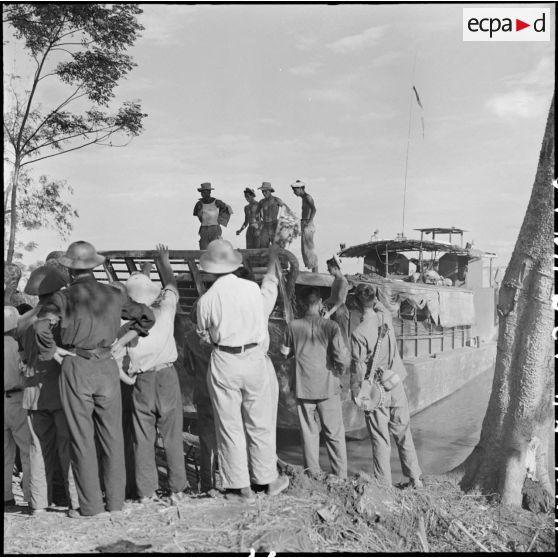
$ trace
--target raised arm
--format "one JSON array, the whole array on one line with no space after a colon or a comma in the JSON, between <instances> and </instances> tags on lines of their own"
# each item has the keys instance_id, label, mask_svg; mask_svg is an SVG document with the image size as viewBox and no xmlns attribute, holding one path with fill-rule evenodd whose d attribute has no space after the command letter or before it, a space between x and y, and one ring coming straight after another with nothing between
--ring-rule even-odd
<instances>
[{"instance_id":1,"label":"raised arm","mask_svg":"<svg viewBox=\"0 0 558 558\"><path fill-rule=\"evenodd\" d=\"M168 247L162 244L158 244L156 248L158 252L159 268L165 288L169 288L173 289L178 296L178 288L176 280L170 263Z\"/></svg>"}]
</instances>

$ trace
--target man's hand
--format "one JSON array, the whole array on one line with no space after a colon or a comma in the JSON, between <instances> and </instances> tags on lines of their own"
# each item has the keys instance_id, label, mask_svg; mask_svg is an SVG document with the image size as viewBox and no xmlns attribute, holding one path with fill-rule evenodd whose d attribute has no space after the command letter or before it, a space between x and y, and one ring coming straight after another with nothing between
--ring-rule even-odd
<instances>
[{"instance_id":1,"label":"man's hand","mask_svg":"<svg viewBox=\"0 0 558 558\"><path fill-rule=\"evenodd\" d=\"M62 364L64 356L76 356L76 354L69 351L60 347L56 347L56 350L53 357L59 364Z\"/></svg>"},{"instance_id":2,"label":"man's hand","mask_svg":"<svg viewBox=\"0 0 558 558\"><path fill-rule=\"evenodd\" d=\"M158 244L156 245L156 249L158 252L159 258L164 262L169 262L169 253L168 246L162 244Z\"/></svg>"}]
</instances>

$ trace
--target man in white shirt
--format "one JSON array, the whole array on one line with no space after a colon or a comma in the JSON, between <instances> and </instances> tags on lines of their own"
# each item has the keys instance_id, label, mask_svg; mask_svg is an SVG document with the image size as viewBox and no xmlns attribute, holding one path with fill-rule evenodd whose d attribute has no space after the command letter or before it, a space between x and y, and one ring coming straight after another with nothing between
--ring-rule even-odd
<instances>
[{"instance_id":1,"label":"man in white shirt","mask_svg":"<svg viewBox=\"0 0 558 558\"><path fill-rule=\"evenodd\" d=\"M218 457L224 488L228 489L227 497L239 497L247 502L253 499L250 484L268 485L268 495L276 495L286 488L289 482L287 477L278 476L275 437L277 387L266 359L266 351L269 343L267 320L277 296L277 279L275 275L275 252L270 250L270 263L261 288L254 282L240 278L233 273L242 266L242 255L226 240L214 240L200 259L200 269L218 277L213 285L197 302L197 324L200 335L209 337L214 346L210 362L208 385L215 415Z\"/></svg>"},{"instance_id":2,"label":"man in white shirt","mask_svg":"<svg viewBox=\"0 0 558 558\"><path fill-rule=\"evenodd\" d=\"M130 298L148 306L154 311L155 323L148 337L139 339L137 345L127 349L130 360L130 373L137 375L132 394L133 408L135 475L138 496L141 502L152 500L158 487L158 477L155 459L155 443L158 429L161 434L167 462L169 486L171 490L171 501L181 501L184 497L184 491L188 486L185 469L182 434L183 418L182 397L177 373L173 363L177 360L177 351L174 336L174 322L179 296L177 285L170 265L167 248L159 244L158 248L161 274L165 286L162 290L143 273L134 274L127 281L126 288ZM116 344L124 346L136 333L130 333L120 338Z\"/></svg>"}]
</instances>

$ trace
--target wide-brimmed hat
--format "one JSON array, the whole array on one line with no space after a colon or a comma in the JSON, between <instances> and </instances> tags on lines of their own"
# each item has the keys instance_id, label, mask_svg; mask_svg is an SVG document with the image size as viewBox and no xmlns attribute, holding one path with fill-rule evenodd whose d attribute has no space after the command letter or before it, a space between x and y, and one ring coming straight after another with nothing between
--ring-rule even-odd
<instances>
[{"instance_id":1,"label":"wide-brimmed hat","mask_svg":"<svg viewBox=\"0 0 558 558\"><path fill-rule=\"evenodd\" d=\"M14 306L4 306L4 333L12 330L16 328L19 318L19 314L17 310Z\"/></svg>"},{"instance_id":2,"label":"wide-brimmed hat","mask_svg":"<svg viewBox=\"0 0 558 558\"><path fill-rule=\"evenodd\" d=\"M39 296L48 295L56 292L65 286L66 286L67 282L66 278L62 272L57 268L51 265L43 265L32 271L25 287L24 292L30 295Z\"/></svg>"},{"instance_id":3,"label":"wide-brimmed hat","mask_svg":"<svg viewBox=\"0 0 558 558\"><path fill-rule=\"evenodd\" d=\"M161 293L161 287L148 278L145 274L137 272L131 275L128 279L125 284L127 292L131 299L137 302L148 306L152 305Z\"/></svg>"},{"instance_id":4,"label":"wide-brimmed hat","mask_svg":"<svg viewBox=\"0 0 558 558\"><path fill-rule=\"evenodd\" d=\"M264 191L268 190L272 192L274 192L275 191L270 182L262 182L262 185L257 189Z\"/></svg>"},{"instance_id":5,"label":"wide-brimmed hat","mask_svg":"<svg viewBox=\"0 0 558 558\"><path fill-rule=\"evenodd\" d=\"M200 188L198 188L198 192L206 191L210 191L214 189L209 182L205 182L200 185Z\"/></svg>"},{"instance_id":6,"label":"wide-brimmed hat","mask_svg":"<svg viewBox=\"0 0 558 558\"><path fill-rule=\"evenodd\" d=\"M81 270L93 269L105 261L105 257L98 254L92 244L85 241L78 241L71 244L68 248L65 254L58 257L58 262L65 267L72 269Z\"/></svg>"},{"instance_id":7,"label":"wide-brimmed hat","mask_svg":"<svg viewBox=\"0 0 558 558\"><path fill-rule=\"evenodd\" d=\"M230 273L242 265L243 259L241 253L234 249L230 242L222 239L217 239L209 243L207 250L200 256L199 265L202 270L209 273L220 274Z\"/></svg>"},{"instance_id":8,"label":"wide-brimmed hat","mask_svg":"<svg viewBox=\"0 0 558 558\"><path fill-rule=\"evenodd\" d=\"M305 188L306 184L303 182L299 180L296 180L295 182L291 184L291 187L293 190L297 188Z\"/></svg>"},{"instance_id":9,"label":"wide-brimmed hat","mask_svg":"<svg viewBox=\"0 0 558 558\"><path fill-rule=\"evenodd\" d=\"M256 196L256 194L254 190L250 188L245 188L244 192L242 193L250 195L254 197Z\"/></svg>"}]
</instances>

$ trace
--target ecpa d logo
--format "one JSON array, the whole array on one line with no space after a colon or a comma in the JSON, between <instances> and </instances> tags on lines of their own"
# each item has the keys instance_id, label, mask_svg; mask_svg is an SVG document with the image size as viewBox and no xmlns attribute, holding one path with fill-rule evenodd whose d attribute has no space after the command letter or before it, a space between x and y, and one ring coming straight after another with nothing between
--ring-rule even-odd
<instances>
[{"instance_id":1,"label":"ecpa d logo","mask_svg":"<svg viewBox=\"0 0 558 558\"><path fill-rule=\"evenodd\" d=\"M477 8L463 8L463 41L550 41L550 36L551 17L550 8Z\"/></svg>"}]
</instances>

